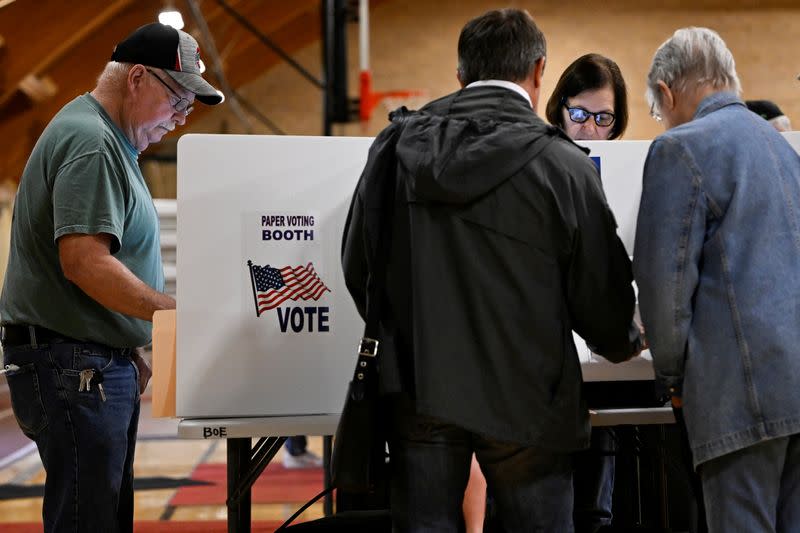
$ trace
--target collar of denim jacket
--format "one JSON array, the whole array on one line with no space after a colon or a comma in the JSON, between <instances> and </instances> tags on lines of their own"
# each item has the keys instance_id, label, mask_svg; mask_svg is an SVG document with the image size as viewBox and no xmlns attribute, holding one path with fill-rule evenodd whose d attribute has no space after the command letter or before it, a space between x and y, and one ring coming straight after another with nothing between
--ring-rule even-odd
<instances>
[{"instance_id":1,"label":"collar of denim jacket","mask_svg":"<svg viewBox=\"0 0 800 533\"><path fill-rule=\"evenodd\" d=\"M729 91L720 91L712 94L703 99L698 106L693 119L694 120L701 118L711 113L729 105L738 104L744 106L745 104L737 94Z\"/></svg>"}]
</instances>

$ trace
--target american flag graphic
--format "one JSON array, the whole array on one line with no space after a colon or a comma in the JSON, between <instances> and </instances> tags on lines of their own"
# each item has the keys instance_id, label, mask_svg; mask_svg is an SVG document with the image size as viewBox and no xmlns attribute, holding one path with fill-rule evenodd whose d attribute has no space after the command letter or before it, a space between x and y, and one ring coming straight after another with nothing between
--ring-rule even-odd
<instances>
[{"instance_id":1,"label":"american flag graphic","mask_svg":"<svg viewBox=\"0 0 800 533\"><path fill-rule=\"evenodd\" d=\"M269 265L265 266L256 265L248 261L250 270L256 308L258 316L265 311L275 308L287 300L318 300L324 292L330 290L317 275L311 262L304 266L274 268Z\"/></svg>"}]
</instances>

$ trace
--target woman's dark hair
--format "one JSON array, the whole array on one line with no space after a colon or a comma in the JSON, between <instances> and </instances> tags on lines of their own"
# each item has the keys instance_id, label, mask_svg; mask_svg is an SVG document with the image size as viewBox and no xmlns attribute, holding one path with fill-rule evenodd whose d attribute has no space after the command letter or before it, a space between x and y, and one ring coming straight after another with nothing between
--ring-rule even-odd
<instances>
[{"instance_id":1,"label":"woman's dark hair","mask_svg":"<svg viewBox=\"0 0 800 533\"><path fill-rule=\"evenodd\" d=\"M618 65L613 60L598 54L592 53L581 56L568 66L559 79L553 93L546 104L546 117L549 122L564 129L564 122L562 108L567 99L573 97L586 90L595 90L610 86L614 94L614 111L615 119L609 139L616 139L623 134L627 126L628 119L627 88Z\"/></svg>"}]
</instances>

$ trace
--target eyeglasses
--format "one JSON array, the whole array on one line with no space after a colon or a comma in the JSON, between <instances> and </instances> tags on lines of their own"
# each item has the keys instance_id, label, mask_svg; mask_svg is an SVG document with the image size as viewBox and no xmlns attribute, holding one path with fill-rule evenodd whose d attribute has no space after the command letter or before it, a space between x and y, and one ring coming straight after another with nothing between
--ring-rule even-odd
<instances>
[{"instance_id":1,"label":"eyeglasses","mask_svg":"<svg viewBox=\"0 0 800 533\"><path fill-rule=\"evenodd\" d=\"M592 116L596 125L602 127L607 127L612 125L615 120L615 116L613 113L605 112L599 112L595 113L587 110L581 107L571 107L564 99L563 105L567 109L570 120L573 122L583 124Z\"/></svg>"},{"instance_id":2,"label":"eyeglasses","mask_svg":"<svg viewBox=\"0 0 800 533\"><path fill-rule=\"evenodd\" d=\"M151 69L145 69L169 90L178 100L174 103L170 103L176 112L184 114L184 116L188 116L193 111L193 107L188 99L182 97L160 77L155 74Z\"/></svg>"},{"instance_id":3,"label":"eyeglasses","mask_svg":"<svg viewBox=\"0 0 800 533\"><path fill-rule=\"evenodd\" d=\"M650 107L650 111L649 112L650 116L658 122L662 122L663 118L659 111L655 109L655 103L652 103Z\"/></svg>"}]
</instances>

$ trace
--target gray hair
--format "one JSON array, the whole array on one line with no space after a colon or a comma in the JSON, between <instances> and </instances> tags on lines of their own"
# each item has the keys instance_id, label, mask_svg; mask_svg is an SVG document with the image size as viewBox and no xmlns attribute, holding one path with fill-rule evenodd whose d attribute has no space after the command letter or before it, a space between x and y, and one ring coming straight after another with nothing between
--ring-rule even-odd
<instances>
[{"instance_id":1,"label":"gray hair","mask_svg":"<svg viewBox=\"0 0 800 533\"><path fill-rule=\"evenodd\" d=\"M129 73L134 64L111 61L106 64L106 65L101 73L98 77L97 86L105 89L109 89L113 90L121 88L125 84Z\"/></svg>"},{"instance_id":2,"label":"gray hair","mask_svg":"<svg viewBox=\"0 0 800 533\"><path fill-rule=\"evenodd\" d=\"M661 103L658 82L662 81L673 91L680 92L705 86L710 86L716 89L741 93L741 86L736 72L734 58L721 37L715 32L707 28L689 27L678 30L658 48L653 58L647 81L646 96L649 104L657 110Z\"/></svg>"}]
</instances>

